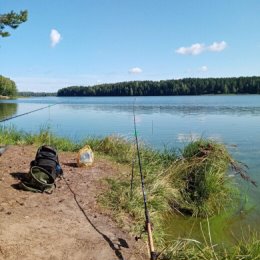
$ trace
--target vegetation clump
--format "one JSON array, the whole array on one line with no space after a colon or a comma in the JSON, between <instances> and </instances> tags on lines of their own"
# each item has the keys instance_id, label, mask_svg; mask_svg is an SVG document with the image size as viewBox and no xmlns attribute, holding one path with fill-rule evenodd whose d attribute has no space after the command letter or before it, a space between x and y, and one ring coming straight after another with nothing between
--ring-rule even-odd
<instances>
[{"instance_id":1,"label":"vegetation clump","mask_svg":"<svg viewBox=\"0 0 260 260\"><path fill-rule=\"evenodd\" d=\"M174 207L178 207L180 211L192 214L191 215L203 217L212 216L218 214L233 202L235 197L236 191L232 184L233 180L228 174L229 167L236 165L237 169L243 170L243 166L234 161L224 146L215 142L207 140L201 140L192 142L184 148L181 159L175 162L171 171L171 177L173 184L177 187L181 194L181 200Z\"/></svg>"}]
</instances>

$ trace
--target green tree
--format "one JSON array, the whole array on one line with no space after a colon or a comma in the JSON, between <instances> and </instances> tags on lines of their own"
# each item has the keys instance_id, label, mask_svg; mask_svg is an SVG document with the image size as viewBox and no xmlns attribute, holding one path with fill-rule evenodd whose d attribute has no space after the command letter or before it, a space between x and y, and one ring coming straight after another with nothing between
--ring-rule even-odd
<instances>
[{"instance_id":1,"label":"green tree","mask_svg":"<svg viewBox=\"0 0 260 260\"><path fill-rule=\"evenodd\" d=\"M0 96L15 96L17 94L17 90L15 82L11 80L8 78L4 77L0 75Z\"/></svg>"},{"instance_id":2,"label":"green tree","mask_svg":"<svg viewBox=\"0 0 260 260\"><path fill-rule=\"evenodd\" d=\"M15 29L22 23L27 21L28 15L27 9L23 11L20 11L20 13L15 13L17 12L12 11L9 13L4 14L0 14L0 35L1 37L5 37L10 36L10 34L7 30L6 32L6 27L11 27L9 28Z\"/></svg>"}]
</instances>

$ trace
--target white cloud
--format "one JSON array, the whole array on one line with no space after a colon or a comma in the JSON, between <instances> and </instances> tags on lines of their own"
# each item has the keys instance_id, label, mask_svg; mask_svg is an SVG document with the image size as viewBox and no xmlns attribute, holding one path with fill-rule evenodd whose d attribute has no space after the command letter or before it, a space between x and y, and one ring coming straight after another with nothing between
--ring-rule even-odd
<instances>
[{"instance_id":1,"label":"white cloud","mask_svg":"<svg viewBox=\"0 0 260 260\"><path fill-rule=\"evenodd\" d=\"M61 35L56 29L52 29L50 34L51 46L54 47L59 43L61 39Z\"/></svg>"},{"instance_id":2,"label":"white cloud","mask_svg":"<svg viewBox=\"0 0 260 260\"><path fill-rule=\"evenodd\" d=\"M189 47L181 47L175 50L176 53L183 55L197 55L207 51L212 52L218 52L222 51L227 47L227 43L224 41L220 41L222 42L213 42L211 45L207 46L201 43L197 43L193 44Z\"/></svg>"},{"instance_id":3,"label":"white cloud","mask_svg":"<svg viewBox=\"0 0 260 260\"><path fill-rule=\"evenodd\" d=\"M205 48L204 44L197 43L195 44L194 44L189 47L181 47L175 51L177 52L176 53L184 55L197 55L204 51L205 49Z\"/></svg>"},{"instance_id":4,"label":"white cloud","mask_svg":"<svg viewBox=\"0 0 260 260\"><path fill-rule=\"evenodd\" d=\"M203 72L207 72L208 71L208 67L204 65L205 66L200 67L199 70L199 71Z\"/></svg>"},{"instance_id":5,"label":"white cloud","mask_svg":"<svg viewBox=\"0 0 260 260\"><path fill-rule=\"evenodd\" d=\"M131 74L138 74L142 73L142 69L138 67L135 67L128 70L130 71L127 71Z\"/></svg>"},{"instance_id":6,"label":"white cloud","mask_svg":"<svg viewBox=\"0 0 260 260\"><path fill-rule=\"evenodd\" d=\"M214 52L218 52L222 51L227 47L227 43L224 41L220 41L222 42L217 43L219 42L215 42L207 48L209 49L207 50Z\"/></svg>"}]
</instances>

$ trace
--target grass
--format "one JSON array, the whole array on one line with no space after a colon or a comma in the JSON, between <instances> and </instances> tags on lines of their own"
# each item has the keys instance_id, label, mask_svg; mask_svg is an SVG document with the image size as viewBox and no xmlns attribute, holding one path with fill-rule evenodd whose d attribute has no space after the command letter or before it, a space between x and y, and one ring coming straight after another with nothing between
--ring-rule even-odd
<instances>
[{"instance_id":1,"label":"grass","mask_svg":"<svg viewBox=\"0 0 260 260\"><path fill-rule=\"evenodd\" d=\"M227 174L232 170L248 180L244 166L233 159L223 145L209 140L198 140L187 145L181 153L171 152L165 151L161 152L155 151L147 147L141 148L142 165L145 178L145 185L148 196L148 205L152 221L155 227L153 232L156 246L162 250L168 244L170 245L161 256L161 259L255 259L250 257L255 255L259 257L259 240L255 237L250 240L241 241L235 246L228 250L223 245L213 246L208 243L206 239L202 242L186 239L178 239L169 243L167 236L162 226L164 214L172 212L198 217L208 217L222 213L226 208L235 207L238 203L239 195L234 179ZM140 180L137 162L132 169L135 173L132 182L132 192L130 188L131 174L130 168L128 173L123 173L118 179L107 179L110 188L105 195L101 198L101 202L112 211L116 220L124 226L130 221L136 223L131 227L131 231L136 234L143 234L144 230L144 214ZM134 144L126 144L124 140L110 138L107 145L114 148L110 151L116 160L127 162L131 168L133 159L136 161ZM121 142L120 147L121 152L112 152L117 145L110 142ZM122 154L127 155L128 160L122 160ZM107 149L106 153L111 153ZM240 250L245 249L244 253Z\"/></svg>"},{"instance_id":2,"label":"grass","mask_svg":"<svg viewBox=\"0 0 260 260\"><path fill-rule=\"evenodd\" d=\"M228 173L232 170L245 179L250 180L246 174L244 166L234 161L223 145L212 141L202 139L191 143L181 151L170 150L158 151L141 144L140 150L143 173L145 178L145 186L148 197L148 205L154 228L153 232L156 248L164 250L159 259L187 259L240 260L259 259L260 241L256 235L252 235L247 239L243 239L230 249L226 249L221 245L213 245L209 229L207 239L205 233L203 242L189 239L176 239L176 241L167 241L167 235L163 227L163 218L166 213L206 218L219 214L227 208L233 207L238 201L238 193L234 179L229 177ZM106 180L110 188L99 200L104 206L109 208L117 222L123 226L131 222L131 232L144 235L144 213L139 171L136 154L136 148L133 140L126 140L119 137L107 137L102 139L88 138L78 143L73 142L67 139L53 135L48 128L43 128L37 135L18 131L14 128L0 127L0 144L21 144L36 145L49 144L53 146L59 151L77 151L86 144L90 145L95 153L103 154L116 161L128 166L129 171L123 173L115 179L110 178Z\"/></svg>"},{"instance_id":3,"label":"grass","mask_svg":"<svg viewBox=\"0 0 260 260\"><path fill-rule=\"evenodd\" d=\"M175 210L185 215L190 215L202 217L212 216L220 213L234 202L238 196L234 184L234 180L228 176L227 171L231 165L236 165L236 169L241 169L242 167L232 159L223 145L207 140L201 140L191 143L185 147L181 154L172 153L170 154L166 151L161 152L155 151L149 148L143 148L141 152L143 173L145 177L145 184L149 198L150 212L170 211ZM104 201L111 209L115 203L118 197L123 201L116 204L116 212L121 207L123 211L127 210L127 213L136 217L142 201L140 186L140 179L136 162L133 169L135 173L132 183L133 190L130 193L130 174L122 175L118 180L109 180L113 192L106 194ZM126 158L119 158L120 163L122 161L132 164L131 160L135 159L135 151L134 144L129 144L119 152L120 156L123 154ZM111 137L109 143L115 141ZM121 140L115 140L116 144ZM121 147L126 145L124 142Z\"/></svg>"},{"instance_id":4,"label":"grass","mask_svg":"<svg viewBox=\"0 0 260 260\"><path fill-rule=\"evenodd\" d=\"M173 168L170 173L172 181L181 193L182 201L176 205L181 210L188 212L194 216L206 217L215 215L220 213L227 207L234 203L237 194L233 179L227 175L229 168L236 164L236 168L243 172L243 166L234 161L224 146L215 142L201 139L202 140L192 142L185 147L181 155L181 159L174 163Z\"/></svg>"},{"instance_id":5,"label":"grass","mask_svg":"<svg viewBox=\"0 0 260 260\"><path fill-rule=\"evenodd\" d=\"M49 144L53 146L57 149L61 151L75 151L79 149L79 144L77 144L65 138L55 136L49 131L47 127L41 129L39 133L38 134L34 134L28 133L21 131L18 130L13 127L2 127L4 126L0 127L0 144L11 145L34 145L39 146L45 144Z\"/></svg>"}]
</instances>

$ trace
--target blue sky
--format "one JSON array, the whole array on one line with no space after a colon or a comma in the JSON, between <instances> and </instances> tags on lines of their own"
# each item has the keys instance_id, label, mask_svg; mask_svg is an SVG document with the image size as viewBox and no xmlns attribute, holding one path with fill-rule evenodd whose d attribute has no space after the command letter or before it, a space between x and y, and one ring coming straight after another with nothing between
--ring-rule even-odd
<instances>
[{"instance_id":1,"label":"blue sky","mask_svg":"<svg viewBox=\"0 0 260 260\"><path fill-rule=\"evenodd\" d=\"M176 79L190 77L211 77L260 76L260 0L181 0L72 0L0 0L0 13L27 9L29 13L29 19L16 30L11 32L11 36L7 38L0 38L0 74L15 80L19 91L56 91L61 88L73 85L91 85L103 83L136 80L153 80Z\"/></svg>"}]
</instances>

